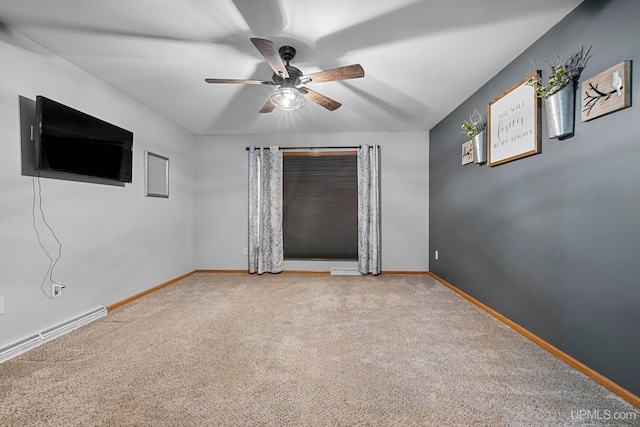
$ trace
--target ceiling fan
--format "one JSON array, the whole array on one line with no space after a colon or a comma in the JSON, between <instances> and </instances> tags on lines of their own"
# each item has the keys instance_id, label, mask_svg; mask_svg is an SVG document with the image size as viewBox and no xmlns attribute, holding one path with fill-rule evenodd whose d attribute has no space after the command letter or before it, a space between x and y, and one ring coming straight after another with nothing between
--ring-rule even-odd
<instances>
[{"instance_id":1,"label":"ceiling fan","mask_svg":"<svg viewBox=\"0 0 640 427\"><path fill-rule=\"evenodd\" d=\"M364 77L364 71L360 64L351 65L305 75L297 68L290 65L290 61L296 56L296 50L290 46L283 46L277 49L272 41L259 38L250 39L274 72L272 80L252 80L205 78L206 83L241 84L272 85L279 87L270 94L269 99L258 112L263 113L270 113L276 108L291 110L299 108L305 103L306 98L333 112L343 104L304 86L308 84L360 78Z\"/></svg>"}]
</instances>

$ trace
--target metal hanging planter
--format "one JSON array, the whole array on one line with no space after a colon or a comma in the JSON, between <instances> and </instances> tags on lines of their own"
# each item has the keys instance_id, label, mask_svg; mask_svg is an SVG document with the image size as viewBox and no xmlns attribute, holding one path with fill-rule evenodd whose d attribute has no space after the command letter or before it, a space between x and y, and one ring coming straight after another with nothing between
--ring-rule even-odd
<instances>
[{"instance_id":1,"label":"metal hanging planter","mask_svg":"<svg viewBox=\"0 0 640 427\"><path fill-rule=\"evenodd\" d=\"M549 138L562 140L573 136L574 132L575 98L575 89L573 84L569 84L561 90L545 99L546 112L548 132Z\"/></svg>"},{"instance_id":2,"label":"metal hanging planter","mask_svg":"<svg viewBox=\"0 0 640 427\"><path fill-rule=\"evenodd\" d=\"M473 153L473 162L476 164L482 164L486 163L487 159L487 147L486 130L484 130L472 137Z\"/></svg>"}]
</instances>

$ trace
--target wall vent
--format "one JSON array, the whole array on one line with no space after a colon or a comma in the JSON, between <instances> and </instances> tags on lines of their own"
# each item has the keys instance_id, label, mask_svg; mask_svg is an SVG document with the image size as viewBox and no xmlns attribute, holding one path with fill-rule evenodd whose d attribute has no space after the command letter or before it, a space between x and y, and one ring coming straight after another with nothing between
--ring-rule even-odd
<instances>
[{"instance_id":1,"label":"wall vent","mask_svg":"<svg viewBox=\"0 0 640 427\"><path fill-rule=\"evenodd\" d=\"M331 275L361 275L357 268L331 268Z\"/></svg>"},{"instance_id":2,"label":"wall vent","mask_svg":"<svg viewBox=\"0 0 640 427\"><path fill-rule=\"evenodd\" d=\"M107 315L106 307L102 306L75 318L61 323L53 327L13 343L3 348L0 348L0 364L27 351L72 331L102 317Z\"/></svg>"}]
</instances>

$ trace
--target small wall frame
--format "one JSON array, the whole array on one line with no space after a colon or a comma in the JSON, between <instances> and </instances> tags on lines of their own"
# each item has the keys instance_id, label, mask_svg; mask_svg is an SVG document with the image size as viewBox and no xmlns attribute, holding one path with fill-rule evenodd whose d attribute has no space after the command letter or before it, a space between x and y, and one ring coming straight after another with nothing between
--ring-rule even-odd
<instances>
[{"instance_id":1,"label":"small wall frame","mask_svg":"<svg viewBox=\"0 0 640 427\"><path fill-rule=\"evenodd\" d=\"M169 198L169 158L147 151L145 151L145 195L148 197L152 197Z\"/></svg>"},{"instance_id":2,"label":"small wall frame","mask_svg":"<svg viewBox=\"0 0 640 427\"><path fill-rule=\"evenodd\" d=\"M474 141L470 140L462 144L462 165L464 165L469 164L473 162L473 142Z\"/></svg>"},{"instance_id":3,"label":"small wall frame","mask_svg":"<svg viewBox=\"0 0 640 427\"><path fill-rule=\"evenodd\" d=\"M585 122L596 118L631 106L631 60L626 60L619 63L605 71L583 81L581 85L582 106L581 121Z\"/></svg>"}]
</instances>

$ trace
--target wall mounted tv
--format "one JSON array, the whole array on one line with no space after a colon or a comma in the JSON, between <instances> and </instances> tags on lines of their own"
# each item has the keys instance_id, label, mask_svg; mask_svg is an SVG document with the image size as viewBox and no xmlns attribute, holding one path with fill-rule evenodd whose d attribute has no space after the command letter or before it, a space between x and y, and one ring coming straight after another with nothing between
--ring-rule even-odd
<instances>
[{"instance_id":1,"label":"wall mounted tv","mask_svg":"<svg viewBox=\"0 0 640 427\"><path fill-rule=\"evenodd\" d=\"M36 170L56 171L99 178L126 183L132 183L132 157L133 133L109 123L42 96L36 96L35 158Z\"/></svg>"}]
</instances>

